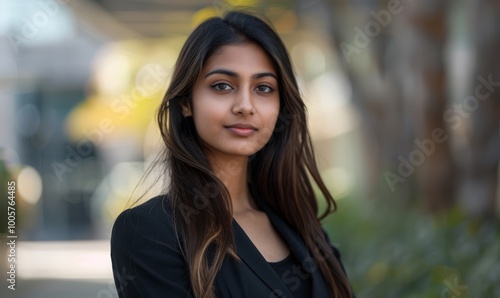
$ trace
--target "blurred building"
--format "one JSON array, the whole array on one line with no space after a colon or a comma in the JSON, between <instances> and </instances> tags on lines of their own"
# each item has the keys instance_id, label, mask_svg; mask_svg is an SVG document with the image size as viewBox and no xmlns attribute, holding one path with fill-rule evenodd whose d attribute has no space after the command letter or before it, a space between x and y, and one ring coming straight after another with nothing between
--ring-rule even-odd
<instances>
[{"instance_id":1,"label":"blurred building","mask_svg":"<svg viewBox=\"0 0 500 298\"><path fill-rule=\"evenodd\" d=\"M4 150L4 158L15 177L24 169L30 169L19 184L21 203L25 205L21 224L25 240L88 239L107 238L114 218L126 205L150 157L157 150L159 138L154 127L154 112L167 86L170 71L185 39L195 26L208 17L219 15L234 4L258 7L269 17L286 42L299 73L309 108L313 136L318 143L319 156L323 159L322 170L330 170L327 174L340 178L338 194L345 193L352 185L352 174L342 168L331 170L334 163L346 165L341 158L334 161L331 152L333 137L344 134L356 125L355 114L348 102L349 94L348 83L337 68L333 49L325 32L317 31L322 24L308 15L316 12L317 8L291 1L126 1L107 0L99 1L9 1L2 4L3 21L0 26L2 36L2 107L0 111L3 124L0 145ZM296 12L301 12L308 22L301 22ZM32 189L33 181L39 181L40 189ZM29 195L23 197L24 188L33 190Z\"/></svg>"}]
</instances>

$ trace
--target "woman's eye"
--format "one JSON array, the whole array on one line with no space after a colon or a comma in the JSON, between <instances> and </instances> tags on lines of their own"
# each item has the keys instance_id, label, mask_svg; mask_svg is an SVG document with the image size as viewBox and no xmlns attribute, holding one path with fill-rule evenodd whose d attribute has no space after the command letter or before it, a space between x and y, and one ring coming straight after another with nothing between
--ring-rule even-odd
<instances>
[{"instance_id":1,"label":"woman's eye","mask_svg":"<svg viewBox=\"0 0 500 298\"><path fill-rule=\"evenodd\" d=\"M258 91L266 93L269 93L273 91L273 88L270 87L266 85L259 85L257 88Z\"/></svg>"},{"instance_id":2,"label":"woman's eye","mask_svg":"<svg viewBox=\"0 0 500 298\"><path fill-rule=\"evenodd\" d=\"M216 90L219 91L225 91L233 89L231 87L231 86L225 83L220 83L216 84L211 86L211 87Z\"/></svg>"}]
</instances>

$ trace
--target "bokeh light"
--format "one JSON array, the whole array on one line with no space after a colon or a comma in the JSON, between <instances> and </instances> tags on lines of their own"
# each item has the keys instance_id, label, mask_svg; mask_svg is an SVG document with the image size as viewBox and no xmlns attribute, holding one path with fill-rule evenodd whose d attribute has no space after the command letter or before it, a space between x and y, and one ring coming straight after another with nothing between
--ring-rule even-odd
<instances>
[{"instance_id":1,"label":"bokeh light","mask_svg":"<svg viewBox=\"0 0 500 298\"><path fill-rule=\"evenodd\" d=\"M26 166L20 171L17 178L19 195L28 203L33 205L38 203L41 197L43 188L42 181L41 177L37 170L30 166Z\"/></svg>"}]
</instances>

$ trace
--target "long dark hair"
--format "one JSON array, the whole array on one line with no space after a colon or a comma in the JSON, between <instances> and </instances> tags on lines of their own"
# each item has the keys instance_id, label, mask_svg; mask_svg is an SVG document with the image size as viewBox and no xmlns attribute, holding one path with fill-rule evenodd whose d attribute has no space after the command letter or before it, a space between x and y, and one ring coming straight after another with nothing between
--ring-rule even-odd
<instances>
[{"instance_id":1,"label":"long dark hair","mask_svg":"<svg viewBox=\"0 0 500 298\"><path fill-rule=\"evenodd\" d=\"M338 261L334 256L324 235L319 221L336 209L335 201L327 189L319 174L306 122L306 109L300 94L287 50L278 35L268 23L248 12L231 11L222 18L217 17L206 20L195 29L184 44L174 69L172 80L158 111L157 120L165 146L157 162L164 167L164 172L169 177L168 192L174 220L181 247L190 271L191 284L196 297L214 297L213 284L216 275L227 255L239 260L236 253L232 225L232 207L229 192L223 183L215 174L200 143L192 118L182 116L182 105L190 105L193 87L206 61L224 45L255 43L266 52L277 73L280 98L280 111L277 123L271 139L262 149L249 159L249 178L259 195L278 211L292 227L296 229L305 241L329 287L332 297L351 297L347 279ZM326 201L326 211L318 218L318 207L310 177L316 183Z\"/></svg>"}]
</instances>

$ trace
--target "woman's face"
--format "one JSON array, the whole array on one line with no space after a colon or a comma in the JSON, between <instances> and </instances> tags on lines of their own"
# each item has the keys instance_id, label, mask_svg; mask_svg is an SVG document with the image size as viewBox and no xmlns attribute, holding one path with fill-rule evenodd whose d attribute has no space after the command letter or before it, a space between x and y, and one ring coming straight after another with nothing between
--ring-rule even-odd
<instances>
[{"instance_id":1,"label":"woman's face","mask_svg":"<svg viewBox=\"0 0 500 298\"><path fill-rule=\"evenodd\" d=\"M265 52L257 45L253 43L223 46L211 57L207 61L194 86L190 107L183 107L184 115L192 115L197 132L209 153L220 158L232 156L250 156L262 148L269 140L273 132L278 117L280 105L277 76L276 72Z\"/></svg>"}]
</instances>

